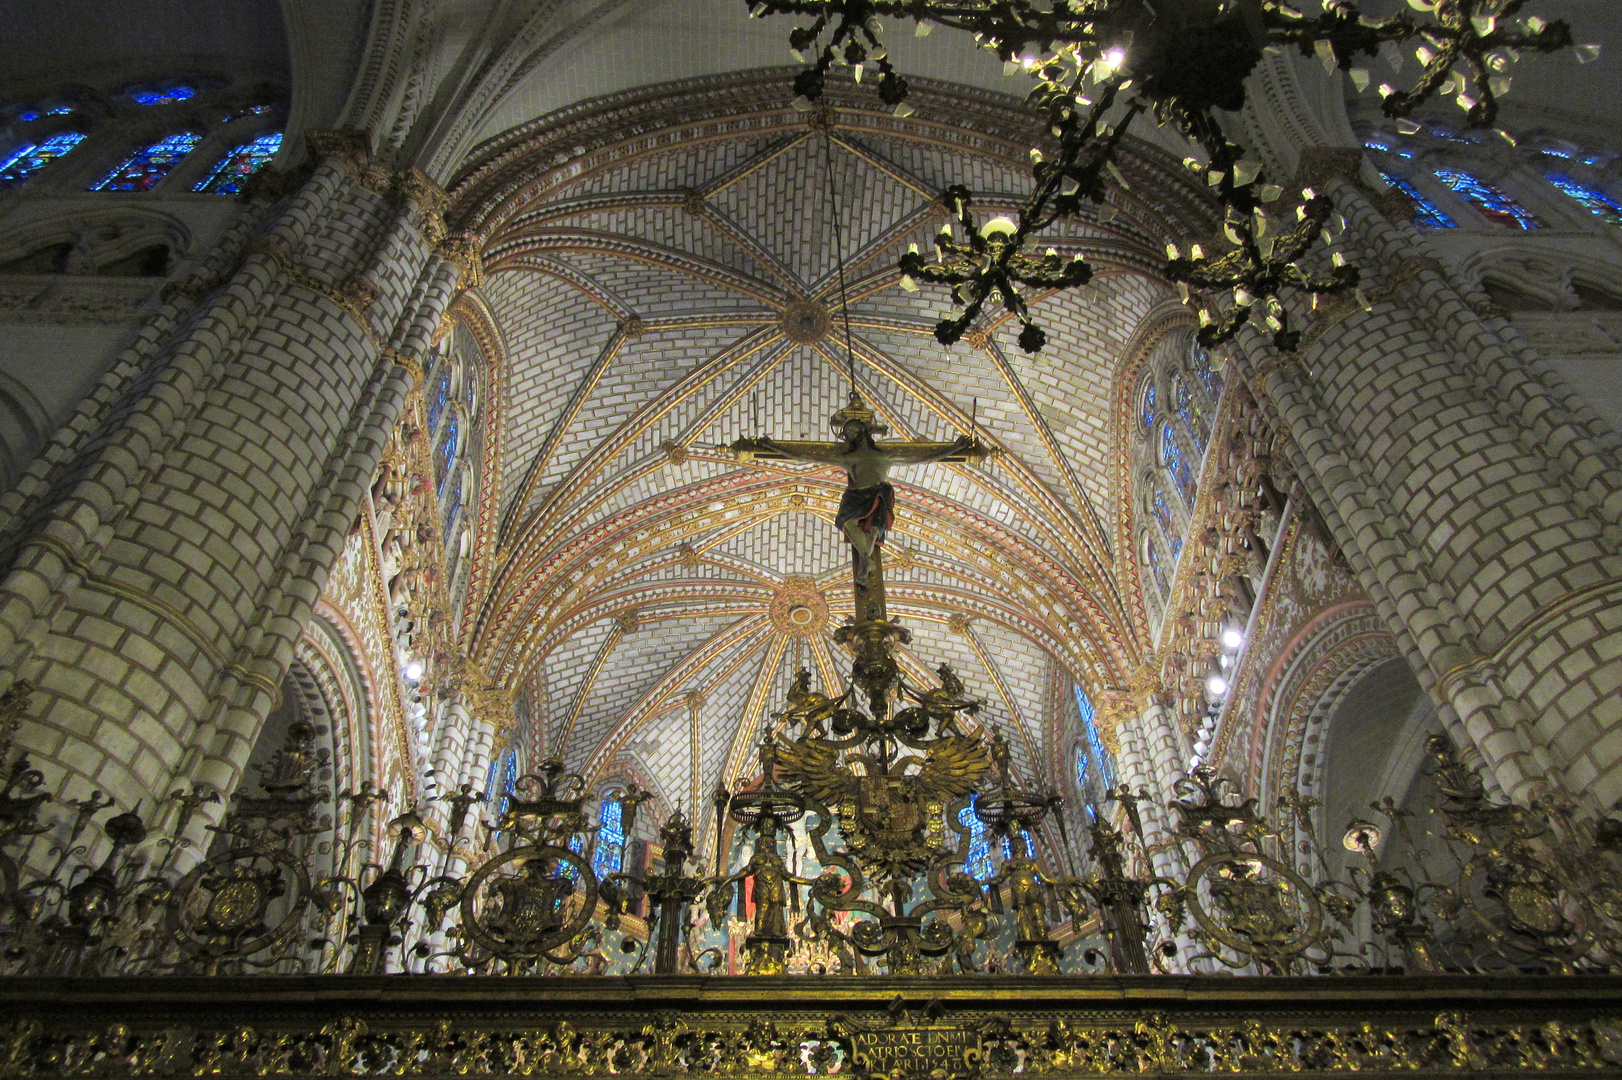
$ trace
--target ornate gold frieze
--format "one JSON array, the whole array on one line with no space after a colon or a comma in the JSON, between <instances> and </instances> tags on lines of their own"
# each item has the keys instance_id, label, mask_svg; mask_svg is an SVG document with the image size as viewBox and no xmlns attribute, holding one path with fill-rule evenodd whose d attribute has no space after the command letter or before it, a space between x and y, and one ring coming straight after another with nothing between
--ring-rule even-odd
<instances>
[{"instance_id":1,"label":"ornate gold frieze","mask_svg":"<svg viewBox=\"0 0 1622 1080\"><path fill-rule=\"evenodd\" d=\"M790 977L766 977L719 989L712 980L678 978L598 989L572 982L562 1003L515 981L428 976L408 981L343 976L319 996L273 979L104 980L96 984L17 979L0 991L0 1005L12 1018L0 1032L0 1077L315 1076L838 1076L963 1080L1032 1076L1307 1073L1507 1073L1615 1075L1622 1064L1622 990L1612 978L1562 988L1547 978L1440 978L1411 983L1412 999L1393 995L1388 980L1367 979L1327 994L1284 981L1240 989L1230 979L1190 999L1185 983L1123 987L1104 980L977 979L974 986L904 978L886 982L882 995L849 979L828 978L806 987Z\"/></svg>"}]
</instances>

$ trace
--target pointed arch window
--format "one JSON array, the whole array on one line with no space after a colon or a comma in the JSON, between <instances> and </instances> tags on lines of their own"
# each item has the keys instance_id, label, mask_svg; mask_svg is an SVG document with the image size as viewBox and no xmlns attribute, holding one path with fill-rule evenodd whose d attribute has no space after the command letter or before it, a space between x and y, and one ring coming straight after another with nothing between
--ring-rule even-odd
<instances>
[{"instance_id":1,"label":"pointed arch window","mask_svg":"<svg viewBox=\"0 0 1622 1080\"><path fill-rule=\"evenodd\" d=\"M1192 470L1169 422L1162 422L1160 433L1162 462L1187 506L1192 504L1194 485Z\"/></svg>"},{"instance_id":2,"label":"pointed arch window","mask_svg":"<svg viewBox=\"0 0 1622 1080\"><path fill-rule=\"evenodd\" d=\"M455 461L459 443L459 417L453 412L446 422L436 459L438 491L440 497L444 495L446 481L450 474L451 465Z\"/></svg>"},{"instance_id":3,"label":"pointed arch window","mask_svg":"<svg viewBox=\"0 0 1622 1080\"><path fill-rule=\"evenodd\" d=\"M1169 590L1168 582L1158 546L1152 536L1145 536L1145 557L1150 570L1151 579L1158 591L1158 598L1163 603Z\"/></svg>"},{"instance_id":4,"label":"pointed arch window","mask_svg":"<svg viewBox=\"0 0 1622 1080\"><path fill-rule=\"evenodd\" d=\"M1445 169L1436 169L1435 174L1442 182L1469 202L1485 217L1496 224L1530 230L1542 227L1540 222L1532 212L1493 186L1467 173Z\"/></svg>"},{"instance_id":5,"label":"pointed arch window","mask_svg":"<svg viewBox=\"0 0 1622 1080\"><path fill-rule=\"evenodd\" d=\"M975 812L978 794L971 794L969 803L958 815L959 824L964 828L969 839L968 849L964 862L965 871L978 880L986 880L994 874L991 857L991 847L985 824L978 817Z\"/></svg>"},{"instance_id":6,"label":"pointed arch window","mask_svg":"<svg viewBox=\"0 0 1622 1080\"><path fill-rule=\"evenodd\" d=\"M427 426L430 431L435 430L449 403L454 374L452 361L447 354L440 359L439 372L428 399Z\"/></svg>"},{"instance_id":7,"label":"pointed arch window","mask_svg":"<svg viewBox=\"0 0 1622 1080\"><path fill-rule=\"evenodd\" d=\"M510 805L518 775L518 754L516 749L509 749L505 755L491 766L486 791L486 805L490 804L499 795L496 817L498 824L505 815Z\"/></svg>"},{"instance_id":8,"label":"pointed arch window","mask_svg":"<svg viewBox=\"0 0 1622 1080\"><path fill-rule=\"evenodd\" d=\"M448 543L453 538L453 527L464 496L465 470L459 468L455 472L454 478L451 484L449 495L446 500L442 512L443 531Z\"/></svg>"},{"instance_id":9,"label":"pointed arch window","mask_svg":"<svg viewBox=\"0 0 1622 1080\"><path fill-rule=\"evenodd\" d=\"M618 794L604 795L600 805L597 844L592 862L594 874L600 879L622 870L626 838L622 824L624 815Z\"/></svg>"},{"instance_id":10,"label":"pointed arch window","mask_svg":"<svg viewBox=\"0 0 1622 1080\"><path fill-rule=\"evenodd\" d=\"M1156 397L1155 381L1152 376L1145 381L1140 396L1140 418L1144 431L1151 431L1154 425Z\"/></svg>"},{"instance_id":11,"label":"pointed arch window","mask_svg":"<svg viewBox=\"0 0 1622 1080\"><path fill-rule=\"evenodd\" d=\"M1208 424L1202 406L1195 398L1186 381L1179 377L1176 383L1176 406L1178 415L1198 455L1203 458L1209 438Z\"/></svg>"},{"instance_id":12,"label":"pointed arch window","mask_svg":"<svg viewBox=\"0 0 1622 1080\"><path fill-rule=\"evenodd\" d=\"M1222 378L1215 370L1211 362L1211 357L1208 349L1195 343L1191 350L1190 365L1212 404L1219 401L1223 390Z\"/></svg>"},{"instance_id":13,"label":"pointed arch window","mask_svg":"<svg viewBox=\"0 0 1622 1080\"><path fill-rule=\"evenodd\" d=\"M180 103L196 96L196 89L188 85L179 84L167 86L138 88L130 92L131 99L140 105L149 106Z\"/></svg>"},{"instance_id":14,"label":"pointed arch window","mask_svg":"<svg viewBox=\"0 0 1622 1080\"><path fill-rule=\"evenodd\" d=\"M250 142L238 146L220 160L208 176L193 188L201 193L238 194L248 179L267 166L281 148L283 136L281 132L271 132L259 136Z\"/></svg>"},{"instance_id":15,"label":"pointed arch window","mask_svg":"<svg viewBox=\"0 0 1622 1080\"><path fill-rule=\"evenodd\" d=\"M19 186L51 162L65 155L80 144L86 137L83 133L69 131L57 133L39 142L26 145L16 150L0 162L0 190Z\"/></svg>"},{"instance_id":16,"label":"pointed arch window","mask_svg":"<svg viewBox=\"0 0 1622 1080\"><path fill-rule=\"evenodd\" d=\"M1115 764L1113 756L1104 745L1097 726L1096 709L1083 688L1077 684L1074 688L1075 698L1081 718L1082 744L1078 749L1077 768L1078 785L1084 793L1092 792L1092 784L1095 780L1106 793L1115 787Z\"/></svg>"},{"instance_id":17,"label":"pointed arch window","mask_svg":"<svg viewBox=\"0 0 1622 1080\"><path fill-rule=\"evenodd\" d=\"M1175 519L1163 489L1157 486L1151 496L1151 507L1171 548L1174 560L1180 553L1181 540Z\"/></svg>"},{"instance_id":18,"label":"pointed arch window","mask_svg":"<svg viewBox=\"0 0 1622 1080\"><path fill-rule=\"evenodd\" d=\"M1559 173L1547 173L1547 178L1557 189L1580 204L1591 213L1612 225L1622 227L1622 204L1597 188L1582 183L1569 176Z\"/></svg>"},{"instance_id":19,"label":"pointed arch window","mask_svg":"<svg viewBox=\"0 0 1622 1080\"><path fill-rule=\"evenodd\" d=\"M1408 182L1390 173L1381 172L1381 176L1390 187L1400 192L1413 204L1415 212L1414 225L1421 229L1436 229L1457 227L1452 219L1437 207Z\"/></svg>"},{"instance_id":20,"label":"pointed arch window","mask_svg":"<svg viewBox=\"0 0 1622 1080\"><path fill-rule=\"evenodd\" d=\"M145 192L152 189L199 144L201 136L193 132L180 132L169 135L132 155L89 189L97 191Z\"/></svg>"}]
</instances>

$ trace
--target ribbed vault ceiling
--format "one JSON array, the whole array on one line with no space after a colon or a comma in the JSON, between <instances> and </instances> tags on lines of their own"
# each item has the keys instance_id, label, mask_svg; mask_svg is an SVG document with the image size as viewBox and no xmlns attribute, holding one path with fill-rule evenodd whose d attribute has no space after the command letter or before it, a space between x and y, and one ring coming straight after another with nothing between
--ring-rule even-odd
<instances>
[{"instance_id":1,"label":"ribbed vault ceiling","mask_svg":"<svg viewBox=\"0 0 1622 1080\"><path fill-rule=\"evenodd\" d=\"M830 524L845 481L837 470L790 464L745 467L717 448L739 436L822 437L847 391L832 226L826 198L829 163L842 206L857 384L897 438L947 439L971 426L1004 452L984 467L937 464L898 470L899 525L890 542L890 605L916 635L904 660L920 683L948 660L1009 736L1020 769L1049 773L1054 690L1077 676L1094 686L1119 684L1141 650L1141 620L1119 577L1120 454L1113 426L1120 368L1143 347L1143 326L1175 307L1162 285L1138 269L1166 236L1165 214L1188 214L1171 168L1150 151L1130 164L1139 191L1109 226L1088 226L1053 241L1099 253L1096 285L1036 304L1052 341L1033 359L1012 344L1018 327L993 323L979 340L946 350L930 334L948 308L936 291L902 292L893 265L911 241L926 246L944 217L934 196L954 180L1011 207L1026 183L1020 162L1030 137L1002 102L926 88L910 121L843 107L829 137L786 104L786 78L777 73L732 83L719 103L708 83L602 106L604 123L637 117L635 138L589 137L578 115L561 132L540 127L494 145L459 187L457 212L484 231L487 275L481 294L504 345L507 375L497 564L467 618L486 669L536 677L544 690L534 721L546 750L597 777L629 773L656 783L666 800L694 805L716 785L749 777L761 722L778 707L796 662L837 686L848 662L830 633L850 611L848 551Z\"/></svg>"}]
</instances>

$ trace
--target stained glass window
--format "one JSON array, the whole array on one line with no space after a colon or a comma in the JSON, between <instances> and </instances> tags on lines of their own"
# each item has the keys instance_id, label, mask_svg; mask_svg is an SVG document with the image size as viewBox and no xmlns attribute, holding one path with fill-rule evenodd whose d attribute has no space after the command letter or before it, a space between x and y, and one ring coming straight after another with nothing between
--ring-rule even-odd
<instances>
[{"instance_id":1,"label":"stained glass window","mask_svg":"<svg viewBox=\"0 0 1622 1080\"><path fill-rule=\"evenodd\" d=\"M1191 352L1191 367L1203 386L1210 400L1214 403L1220 399L1223 388L1221 376L1216 372L1211 362L1209 350L1195 343Z\"/></svg>"},{"instance_id":2,"label":"stained glass window","mask_svg":"<svg viewBox=\"0 0 1622 1080\"><path fill-rule=\"evenodd\" d=\"M208 177L195 186L194 191L208 193L233 194L239 193L243 182L269 164L281 147L283 135L279 132L271 132L259 136L250 142L238 146L220 160Z\"/></svg>"},{"instance_id":3,"label":"stained glass window","mask_svg":"<svg viewBox=\"0 0 1622 1080\"><path fill-rule=\"evenodd\" d=\"M1081 719L1084 744L1078 757L1078 780L1085 791L1087 787L1087 778L1093 767L1097 769L1097 777L1106 792L1115 786L1115 765L1113 757L1103 743L1097 727L1095 707L1081 686L1073 687Z\"/></svg>"},{"instance_id":4,"label":"stained glass window","mask_svg":"<svg viewBox=\"0 0 1622 1080\"><path fill-rule=\"evenodd\" d=\"M452 527L462 502L464 492L465 470L458 469L450 489L450 493L443 510L443 531L448 543L453 534Z\"/></svg>"},{"instance_id":5,"label":"stained glass window","mask_svg":"<svg viewBox=\"0 0 1622 1080\"><path fill-rule=\"evenodd\" d=\"M515 783L518 777L518 756L516 750L509 750L498 765L492 765L486 791L487 802L495 797L497 778L500 775L499 788L500 800L497 811L497 822L505 815L510 804Z\"/></svg>"},{"instance_id":6,"label":"stained glass window","mask_svg":"<svg viewBox=\"0 0 1622 1080\"><path fill-rule=\"evenodd\" d=\"M1476 207L1482 215L1497 224L1527 229L1540 228L1541 224L1531 212L1497 189L1469 174L1445 169L1439 169L1434 172L1441 181Z\"/></svg>"},{"instance_id":7,"label":"stained glass window","mask_svg":"<svg viewBox=\"0 0 1622 1080\"><path fill-rule=\"evenodd\" d=\"M440 418L443 414L449 401L450 390L453 378L452 362L446 359L441 362L438 377L430 393L427 409L427 424L430 432L436 429Z\"/></svg>"},{"instance_id":8,"label":"stained glass window","mask_svg":"<svg viewBox=\"0 0 1622 1080\"><path fill-rule=\"evenodd\" d=\"M1163 463L1172 476L1185 504L1191 504L1194 486L1194 478L1188 462L1169 423L1162 423L1160 436L1162 459Z\"/></svg>"},{"instance_id":9,"label":"stained glass window","mask_svg":"<svg viewBox=\"0 0 1622 1080\"><path fill-rule=\"evenodd\" d=\"M1591 212L1614 226L1622 226L1622 204L1596 188L1582 183L1566 175L1557 173L1549 173L1546 178L1562 192L1578 202Z\"/></svg>"},{"instance_id":10,"label":"stained glass window","mask_svg":"<svg viewBox=\"0 0 1622 1080\"><path fill-rule=\"evenodd\" d=\"M72 106L62 105L44 109L31 109L20 114L18 118L21 122L31 122L46 116L70 115L75 111Z\"/></svg>"},{"instance_id":11,"label":"stained glass window","mask_svg":"<svg viewBox=\"0 0 1622 1080\"><path fill-rule=\"evenodd\" d=\"M1415 212L1414 224L1420 229L1455 228L1455 224L1447 215L1427 199L1414 187L1400 178L1391 174L1382 172L1381 176L1389 186L1399 191L1408 198L1414 206Z\"/></svg>"},{"instance_id":12,"label":"stained glass window","mask_svg":"<svg viewBox=\"0 0 1622 1080\"><path fill-rule=\"evenodd\" d=\"M450 468L456 457L459 437L459 417L453 413L447 420L436 461L436 470L438 474L438 494L443 498L446 480L450 473Z\"/></svg>"},{"instance_id":13,"label":"stained glass window","mask_svg":"<svg viewBox=\"0 0 1622 1080\"><path fill-rule=\"evenodd\" d=\"M597 844L592 863L594 873L600 879L609 874L618 873L622 868L626 838L622 826L622 806L616 794L603 797L600 808L600 825L597 835Z\"/></svg>"},{"instance_id":14,"label":"stained glass window","mask_svg":"<svg viewBox=\"0 0 1622 1080\"><path fill-rule=\"evenodd\" d=\"M152 87L138 89L131 92L131 98L138 104L150 106L176 103L190 99L195 96L197 90L188 86L182 85L162 88Z\"/></svg>"},{"instance_id":15,"label":"stained glass window","mask_svg":"<svg viewBox=\"0 0 1622 1080\"><path fill-rule=\"evenodd\" d=\"M36 143L32 143L19 148L0 162L0 189L19 186L36 172L54 160L66 154L87 137L79 132L62 132Z\"/></svg>"},{"instance_id":16,"label":"stained glass window","mask_svg":"<svg viewBox=\"0 0 1622 1080\"><path fill-rule=\"evenodd\" d=\"M222 118L223 122L229 123L248 116L265 114L271 111L271 105L261 104L235 109L225 114Z\"/></svg>"},{"instance_id":17,"label":"stained glass window","mask_svg":"<svg viewBox=\"0 0 1622 1080\"><path fill-rule=\"evenodd\" d=\"M1146 541L1146 554L1152 578L1163 601L1168 591L1168 583L1158 547L1151 536Z\"/></svg>"},{"instance_id":18,"label":"stained glass window","mask_svg":"<svg viewBox=\"0 0 1622 1080\"><path fill-rule=\"evenodd\" d=\"M1176 384L1177 406L1178 413L1195 446L1197 453L1203 458L1208 441L1208 426L1203 410L1184 381L1180 377Z\"/></svg>"},{"instance_id":19,"label":"stained glass window","mask_svg":"<svg viewBox=\"0 0 1622 1080\"><path fill-rule=\"evenodd\" d=\"M1172 512L1162 489L1156 487L1153 493L1151 503L1154 512L1168 541L1172 545L1173 557L1180 553L1180 539Z\"/></svg>"},{"instance_id":20,"label":"stained glass window","mask_svg":"<svg viewBox=\"0 0 1622 1080\"><path fill-rule=\"evenodd\" d=\"M968 805L959 813L958 822L967 832L969 843L964 865L966 872L978 880L985 880L993 875L990 844L985 825L974 813L978 795L972 794Z\"/></svg>"},{"instance_id":21,"label":"stained glass window","mask_svg":"<svg viewBox=\"0 0 1622 1080\"><path fill-rule=\"evenodd\" d=\"M191 132L182 132L167 136L132 155L100 181L91 186L90 190L143 192L155 187L201 140L201 136Z\"/></svg>"},{"instance_id":22,"label":"stained glass window","mask_svg":"<svg viewBox=\"0 0 1622 1080\"><path fill-rule=\"evenodd\" d=\"M1145 431L1153 429L1156 395L1154 378L1150 378L1145 382L1141 397L1141 418Z\"/></svg>"}]
</instances>

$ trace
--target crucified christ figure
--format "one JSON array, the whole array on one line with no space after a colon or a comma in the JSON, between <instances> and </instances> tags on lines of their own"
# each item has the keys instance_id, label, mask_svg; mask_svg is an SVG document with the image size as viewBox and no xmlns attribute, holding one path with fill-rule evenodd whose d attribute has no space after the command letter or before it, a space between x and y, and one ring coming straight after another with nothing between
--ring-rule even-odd
<instances>
[{"instance_id":1,"label":"crucified christ figure","mask_svg":"<svg viewBox=\"0 0 1622 1080\"><path fill-rule=\"evenodd\" d=\"M848 484L834 520L855 554L855 584L859 593L882 588L871 573L894 516L894 491L888 477L892 466L948 461L979 461L987 455L987 449L966 435L951 442L890 442L878 445L872 436L887 433L887 428L874 422L875 414L854 390L847 405L829 419L831 426L840 434L840 442L782 441L765 437L737 440L729 448L753 458L801 460L838 465L846 471Z\"/></svg>"}]
</instances>

